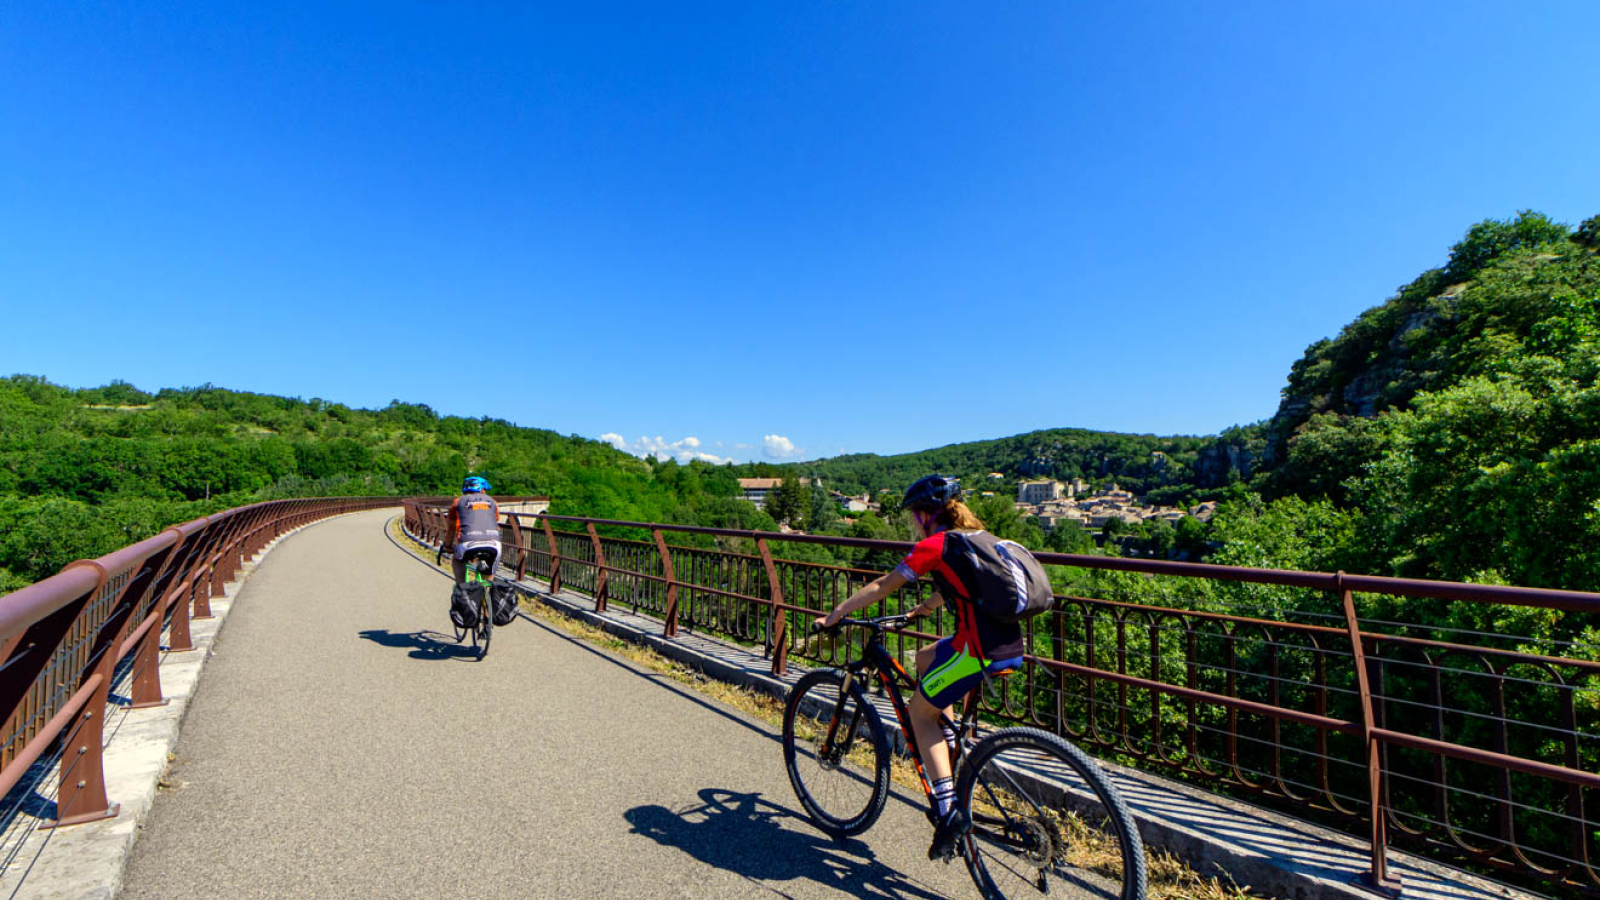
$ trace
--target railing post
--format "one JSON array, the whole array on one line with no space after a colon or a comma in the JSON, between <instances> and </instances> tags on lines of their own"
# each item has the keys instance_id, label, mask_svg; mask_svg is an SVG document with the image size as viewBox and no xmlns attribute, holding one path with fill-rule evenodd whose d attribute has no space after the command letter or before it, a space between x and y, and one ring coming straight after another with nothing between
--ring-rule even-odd
<instances>
[{"instance_id":1,"label":"railing post","mask_svg":"<svg viewBox=\"0 0 1600 900\"><path fill-rule=\"evenodd\" d=\"M162 576L169 565L182 560L185 540L183 533L175 529L169 529L177 532L174 544L162 556L159 563L149 575L150 579L147 590L154 594L148 610L138 621L145 631L135 648L132 669L132 687L130 693L130 708L149 708L167 705L168 701L163 695L160 678L160 640L165 620L167 594L164 589ZM152 566L152 561L147 560L145 566Z\"/></svg>"},{"instance_id":2,"label":"railing post","mask_svg":"<svg viewBox=\"0 0 1600 900\"><path fill-rule=\"evenodd\" d=\"M653 528L652 533L662 564L662 568L666 586L666 600L665 621L663 633L664 637L674 637L678 632L677 623L678 589L674 568L669 549L659 528Z\"/></svg>"},{"instance_id":3,"label":"railing post","mask_svg":"<svg viewBox=\"0 0 1600 900\"><path fill-rule=\"evenodd\" d=\"M194 577L197 569L186 574L184 578L163 601L172 607L168 644L169 652L182 652L194 650L190 629L190 605L196 591Z\"/></svg>"},{"instance_id":4,"label":"railing post","mask_svg":"<svg viewBox=\"0 0 1600 900\"><path fill-rule=\"evenodd\" d=\"M1350 639L1358 689L1363 739L1366 751L1368 775L1368 793L1370 812L1370 870L1357 877L1360 884L1370 889L1389 896L1398 896L1402 887L1400 877L1388 874L1386 855L1386 817L1382 802L1382 770L1379 743L1374 734L1375 723L1373 702L1364 648L1351 591L1344 586L1345 573L1341 570L1335 575L1334 589L1339 592L1344 616Z\"/></svg>"},{"instance_id":5,"label":"railing post","mask_svg":"<svg viewBox=\"0 0 1600 900\"><path fill-rule=\"evenodd\" d=\"M775 565L766 538L761 538L756 542L767 574L769 589L769 603L771 610L768 633L772 649L772 675L785 675L787 651L785 637L786 616L783 609L784 600Z\"/></svg>"},{"instance_id":6,"label":"railing post","mask_svg":"<svg viewBox=\"0 0 1600 900\"><path fill-rule=\"evenodd\" d=\"M594 591L595 603L595 611L601 613L606 612L608 576L607 565L603 549L595 528L592 523L587 523L586 528L591 540L597 566L596 570L597 574Z\"/></svg>"},{"instance_id":7,"label":"railing post","mask_svg":"<svg viewBox=\"0 0 1600 900\"><path fill-rule=\"evenodd\" d=\"M512 543L517 549L517 561L515 569L515 576L517 581L522 581L525 576L528 558L527 549L523 543L523 537L519 516L513 513L509 517L512 533Z\"/></svg>"},{"instance_id":8,"label":"railing post","mask_svg":"<svg viewBox=\"0 0 1600 900\"><path fill-rule=\"evenodd\" d=\"M117 660L120 630L125 618L114 615L103 624L90 652L97 655L93 668L85 671L79 685L84 686L93 679L97 683L71 725L66 726L63 733L56 818L42 827L55 827L78 824L116 816L120 810L119 805L110 803L105 792L103 764L104 729L103 725L112 678ZM98 585L89 595L91 604L105 586L108 573L96 562L82 561L76 565L92 566L98 573Z\"/></svg>"},{"instance_id":9,"label":"railing post","mask_svg":"<svg viewBox=\"0 0 1600 900\"><path fill-rule=\"evenodd\" d=\"M197 579L192 600L192 611L190 616L192 620L205 620L213 618L209 601L212 594L212 587L216 580L216 573L212 566L208 565L201 569L205 577L203 582Z\"/></svg>"},{"instance_id":10,"label":"railing post","mask_svg":"<svg viewBox=\"0 0 1600 900\"><path fill-rule=\"evenodd\" d=\"M560 591L560 574L561 560L555 538L548 519L541 519L548 543L551 560L551 570L549 582L549 590L552 595Z\"/></svg>"},{"instance_id":11,"label":"railing post","mask_svg":"<svg viewBox=\"0 0 1600 900\"><path fill-rule=\"evenodd\" d=\"M164 616L163 599L158 600L151 613L156 619L146 630L135 651L135 657L132 669L133 683L130 695L130 708L138 709L165 706L169 701L163 695L159 672L161 627Z\"/></svg>"}]
</instances>

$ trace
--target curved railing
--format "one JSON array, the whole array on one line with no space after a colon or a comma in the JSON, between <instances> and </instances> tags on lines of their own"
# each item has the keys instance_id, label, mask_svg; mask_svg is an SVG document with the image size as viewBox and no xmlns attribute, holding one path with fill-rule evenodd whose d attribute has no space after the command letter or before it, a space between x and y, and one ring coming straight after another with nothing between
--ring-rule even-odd
<instances>
[{"instance_id":1,"label":"curved railing","mask_svg":"<svg viewBox=\"0 0 1600 900\"><path fill-rule=\"evenodd\" d=\"M1600 663L1482 635L1357 614L1385 602L1479 603L1581 614L1600 613L1600 594L1090 556L1038 554L1045 564L1159 580L1175 600L1161 605L1062 595L1055 612L1029 621L1027 665L987 707L1000 719L1052 729L1119 761L1155 769L1334 825L1360 829L1371 845L1372 882L1393 888L1384 850L1391 841L1452 861L1472 863L1545 885L1600 895L1596 829L1600 827ZM504 562L518 574L593 597L598 610L616 602L660 618L669 637L681 627L710 631L768 654L778 674L791 656L823 664L840 663L849 646L808 637L806 623L891 567L910 547L897 542L519 514L503 517ZM1266 609L1204 608L1183 598L1214 593L1217 585L1294 592L1298 605ZM447 544L442 510L425 502L407 503L407 527L424 542ZM864 555L855 567L780 558L771 547L786 544L797 557L808 544ZM890 648L905 655L951 630L943 615L890 638ZM930 591L923 583L885 601L890 611L907 610ZM1571 656L1595 655L1595 648L1573 647Z\"/></svg>"},{"instance_id":2,"label":"curved railing","mask_svg":"<svg viewBox=\"0 0 1600 900\"><path fill-rule=\"evenodd\" d=\"M44 755L60 752L55 824L74 824L115 815L118 807L106 796L102 762L103 728L114 678L131 670L130 706L137 708L164 704L159 671L162 632L167 631L170 652L191 650L190 619L210 617L210 601L250 558L276 537L308 523L342 513L399 505L399 498L344 498L266 502L229 510L166 529L154 537L96 559L73 562L56 575L0 598L0 715L4 715L4 744L0 748L0 796L8 795Z\"/></svg>"}]
</instances>

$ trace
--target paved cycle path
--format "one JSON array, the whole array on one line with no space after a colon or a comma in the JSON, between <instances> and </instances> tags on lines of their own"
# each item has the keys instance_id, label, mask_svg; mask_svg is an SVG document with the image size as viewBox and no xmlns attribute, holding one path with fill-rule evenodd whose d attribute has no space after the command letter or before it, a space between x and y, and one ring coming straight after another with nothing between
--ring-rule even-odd
<instances>
[{"instance_id":1,"label":"paved cycle path","mask_svg":"<svg viewBox=\"0 0 1600 900\"><path fill-rule=\"evenodd\" d=\"M393 510L345 516L308 528L274 550L243 589L214 648L186 721L168 780L132 853L122 895L127 898L416 897L836 897L921 898L977 895L962 867L925 860L929 831L920 801L898 790L877 826L856 841L834 843L804 821L785 777L776 729L543 624L525 619L496 630L488 659L475 662L452 642L446 610L449 581L395 546L385 534Z\"/></svg>"}]
</instances>

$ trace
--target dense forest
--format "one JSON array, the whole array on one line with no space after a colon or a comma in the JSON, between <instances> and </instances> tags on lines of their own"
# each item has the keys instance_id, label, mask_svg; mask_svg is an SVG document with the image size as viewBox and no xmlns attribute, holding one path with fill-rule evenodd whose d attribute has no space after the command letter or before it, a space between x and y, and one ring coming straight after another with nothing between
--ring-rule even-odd
<instances>
[{"instance_id":1,"label":"dense forest","mask_svg":"<svg viewBox=\"0 0 1600 900\"><path fill-rule=\"evenodd\" d=\"M74 559L95 556L208 512L259 500L305 496L453 494L468 471L487 475L499 494L549 494L556 512L749 528L775 528L771 519L738 499L736 478L726 467L662 465L628 456L601 442L518 426L499 420L439 416L426 406L396 402L380 410L360 410L318 399L303 400L204 387L144 392L125 382L75 391L29 375L0 379L0 592L45 577Z\"/></svg>"}]
</instances>

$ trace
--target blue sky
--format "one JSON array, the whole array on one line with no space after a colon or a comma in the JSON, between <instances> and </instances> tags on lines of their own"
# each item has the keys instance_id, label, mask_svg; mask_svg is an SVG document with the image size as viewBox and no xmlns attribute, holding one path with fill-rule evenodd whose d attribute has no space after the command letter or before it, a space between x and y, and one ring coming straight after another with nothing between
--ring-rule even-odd
<instances>
[{"instance_id":1,"label":"blue sky","mask_svg":"<svg viewBox=\"0 0 1600 900\"><path fill-rule=\"evenodd\" d=\"M147 389L202 383L377 407L399 399L657 450L746 459L899 452L1056 426L1199 434L1271 416L1292 361L1444 256L1472 222L1532 208L1572 224L1600 212L1598 3L1530 3L585 4L450 11L394 4L7 4L0 12L0 370L81 387L123 378Z\"/></svg>"}]
</instances>

